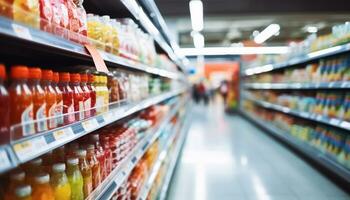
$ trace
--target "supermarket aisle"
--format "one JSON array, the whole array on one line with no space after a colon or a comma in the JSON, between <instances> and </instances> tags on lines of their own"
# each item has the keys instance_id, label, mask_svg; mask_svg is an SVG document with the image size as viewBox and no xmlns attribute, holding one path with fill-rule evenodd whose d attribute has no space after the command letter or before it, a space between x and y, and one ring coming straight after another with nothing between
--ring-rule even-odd
<instances>
[{"instance_id":1,"label":"supermarket aisle","mask_svg":"<svg viewBox=\"0 0 350 200\"><path fill-rule=\"evenodd\" d=\"M350 199L350 197L330 181L285 147L266 135L239 116L226 116L222 111L221 104L215 104L207 108L200 106L194 106L193 113L194 117L184 149L183 154L172 182L172 186L169 192L168 200L257 200L261 199L266 200L341 200Z\"/></svg>"}]
</instances>

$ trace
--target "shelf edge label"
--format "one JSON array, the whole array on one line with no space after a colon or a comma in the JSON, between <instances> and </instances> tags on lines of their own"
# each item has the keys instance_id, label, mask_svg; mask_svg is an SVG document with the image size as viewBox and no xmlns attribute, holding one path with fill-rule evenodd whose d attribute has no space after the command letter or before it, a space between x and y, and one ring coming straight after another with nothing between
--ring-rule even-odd
<instances>
[{"instance_id":1,"label":"shelf edge label","mask_svg":"<svg viewBox=\"0 0 350 200\"><path fill-rule=\"evenodd\" d=\"M107 73L109 72L107 67L104 61L104 60L101 55L96 48L90 45L85 45L85 47L92 57L97 71Z\"/></svg>"}]
</instances>

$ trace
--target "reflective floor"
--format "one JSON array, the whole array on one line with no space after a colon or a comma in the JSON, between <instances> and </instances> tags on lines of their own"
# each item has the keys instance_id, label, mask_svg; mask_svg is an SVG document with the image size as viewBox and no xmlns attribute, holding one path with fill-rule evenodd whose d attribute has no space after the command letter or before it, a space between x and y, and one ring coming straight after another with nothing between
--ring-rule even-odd
<instances>
[{"instance_id":1,"label":"reflective floor","mask_svg":"<svg viewBox=\"0 0 350 200\"><path fill-rule=\"evenodd\" d=\"M246 120L238 116L226 116L219 101L207 107L195 105L193 111L193 120L186 143L169 191L168 200L291 200L350 200L349 196L329 180L303 160L281 144L265 134Z\"/></svg>"}]
</instances>

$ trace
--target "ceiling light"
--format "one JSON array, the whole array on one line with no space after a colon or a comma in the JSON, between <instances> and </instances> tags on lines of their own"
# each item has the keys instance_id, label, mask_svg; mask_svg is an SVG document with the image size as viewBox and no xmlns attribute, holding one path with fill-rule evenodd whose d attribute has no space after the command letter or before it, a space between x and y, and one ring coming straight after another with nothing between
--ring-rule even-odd
<instances>
[{"instance_id":1,"label":"ceiling light","mask_svg":"<svg viewBox=\"0 0 350 200\"><path fill-rule=\"evenodd\" d=\"M199 31L203 30L203 4L201 0L191 0L189 3L190 12L192 28L195 31Z\"/></svg>"},{"instance_id":2,"label":"ceiling light","mask_svg":"<svg viewBox=\"0 0 350 200\"><path fill-rule=\"evenodd\" d=\"M254 38L254 40L257 44L261 44L265 42L268 39L273 36L277 33L279 32L280 28L281 27L277 24L272 24L267 27Z\"/></svg>"},{"instance_id":3,"label":"ceiling light","mask_svg":"<svg viewBox=\"0 0 350 200\"><path fill-rule=\"evenodd\" d=\"M312 33L317 33L318 29L316 26L307 26L306 29L307 32Z\"/></svg>"},{"instance_id":4,"label":"ceiling light","mask_svg":"<svg viewBox=\"0 0 350 200\"><path fill-rule=\"evenodd\" d=\"M198 32L193 31L192 30L191 35L193 38L193 40L195 48L203 48L205 44L205 40L203 35L202 34Z\"/></svg>"},{"instance_id":5,"label":"ceiling light","mask_svg":"<svg viewBox=\"0 0 350 200\"><path fill-rule=\"evenodd\" d=\"M276 46L272 47L217 47L197 48L180 48L180 50L184 55L188 56L209 55L239 55L260 54L285 54L289 52L289 47L287 46Z\"/></svg>"}]
</instances>

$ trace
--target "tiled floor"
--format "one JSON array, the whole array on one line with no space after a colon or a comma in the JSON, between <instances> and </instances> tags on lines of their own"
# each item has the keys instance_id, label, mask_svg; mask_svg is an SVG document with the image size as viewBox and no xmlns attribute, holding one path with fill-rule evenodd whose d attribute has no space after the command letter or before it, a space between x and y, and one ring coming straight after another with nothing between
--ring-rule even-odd
<instances>
[{"instance_id":1,"label":"tiled floor","mask_svg":"<svg viewBox=\"0 0 350 200\"><path fill-rule=\"evenodd\" d=\"M350 197L319 172L314 169L307 163L285 147L239 116L226 116L223 112L223 108L217 103L206 108L202 106L193 106L193 122L190 128L184 150L172 183L169 193L168 200L289 200L349 200Z\"/></svg>"}]
</instances>

